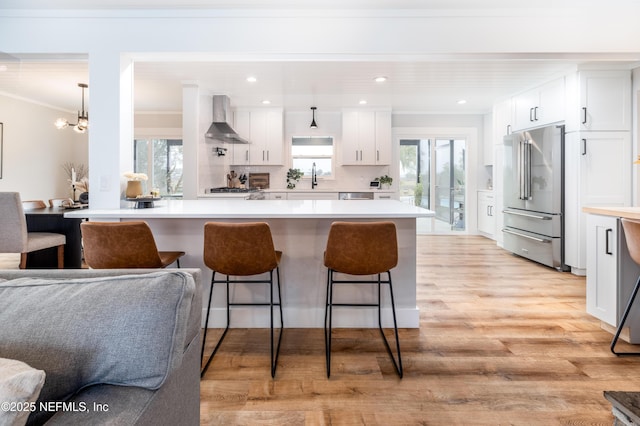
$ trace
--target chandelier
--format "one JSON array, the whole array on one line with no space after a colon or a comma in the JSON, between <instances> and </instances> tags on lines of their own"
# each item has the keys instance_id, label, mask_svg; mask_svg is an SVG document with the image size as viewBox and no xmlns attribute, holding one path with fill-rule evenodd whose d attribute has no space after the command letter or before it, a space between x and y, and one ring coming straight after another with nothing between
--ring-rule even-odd
<instances>
[{"instance_id":1,"label":"chandelier","mask_svg":"<svg viewBox=\"0 0 640 426\"><path fill-rule=\"evenodd\" d=\"M74 129L73 130L79 133L85 133L87 128L89 124L88 119L88 112L85 112L84 100L84 91L89 85L82 83L78 83L78 87L82 88L82 110L78 112L77 124L70 123L67 119L63 118L59 118L54 122L55 126L59 129L63 129L70 126Z\"/></svg>"}]
</instances>

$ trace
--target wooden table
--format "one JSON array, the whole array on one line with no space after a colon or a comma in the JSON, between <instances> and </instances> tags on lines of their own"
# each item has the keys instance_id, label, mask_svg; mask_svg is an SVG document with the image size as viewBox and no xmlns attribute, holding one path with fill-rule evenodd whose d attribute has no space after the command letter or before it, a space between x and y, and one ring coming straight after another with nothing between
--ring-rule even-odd
<instances>
[{"instance_id":1,"label":"wooden table","mask_svg":"<svg viewBox=\"0 0 640 426\"><path fill-rule=\"evenodd\" d=\"M30 232L52 232L66 235L66 243L64 251L64 268L82 268L82 250L80 225L82 218L65 218L64 213L70 210L58 207L52 207L48 208L24 210L27 224L27 230ZM57 260L56 247L29 253L27 257L27 269L40 268L57 268Z\"/></svg>"}]
</instances>

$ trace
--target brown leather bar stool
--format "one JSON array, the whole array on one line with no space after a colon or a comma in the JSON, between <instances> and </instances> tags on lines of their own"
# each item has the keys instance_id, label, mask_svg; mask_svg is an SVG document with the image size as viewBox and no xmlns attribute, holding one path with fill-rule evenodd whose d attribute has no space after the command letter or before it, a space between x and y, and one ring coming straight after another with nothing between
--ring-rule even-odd
<instances>
[{"instance_id":1,"label":"brown leather bar stool","mask_svg":"<svg viewBox=\"0 0 640 426\"><path fill-rule=\"evenodd\" d=\"M90 221L81 223L81 229L85 262L90 268L99 269L132 268L164 268L175 262L178 268L180 267L179 258L185 255L185 251L158 251L153 234L147 223L143 221L121 222L98 222Z\"/></svg>"},{"instance_id":2,"label":"brown leather bar stool","mask_svg":"<svg viewBox=\"0 0 640 426\"><path fill-rule=\"evenodd\" d=\"M630 255L634 262L640 265L640 222L622 218L621 221L625 234L627 246ZM610 347L612 353L619 356L622 355L640 356L640 352L616 352L615 347L631 309L640 287L640 276L639 276L618 326Z\"/></svg>"},{"instance_id":3,"label":"brown leather bar stool","mask_svg":"<svg viewBox=\"0 0 640 426\"><path fill-rule=\"evenodd\" d=\"M327 293L325 315L325 340L327 377L330 377L331 357L331 338L333 307L338 306L358 307L356 306L377 307L379 329L388 352L398 375L403 378L403 371L390 270L396 266L398 261L398 250L396 228L394 222L333 222L330 228L324 259L324 265L328 268L327 281ZM349 284L353 285L372 284L377 284L377 303L333 303L334 288L335 284ZM381 302L381 284L388 284L389 288L396 344L397 362L382 328ZM336 272L355 276L378 275L376 280L339 280L334 278ZM383 273L387 274L388 280L381 279Z\"/></svg>"},{"instance_id":4,"label":"brown leather bar stool","mask_svg":"<svg viewBox=\"0 0 640 426\"><path fill-rule=\"evenodd\" d=\"M269 225L265 223L227 223L207 222L204 228L204 263L213 271L212 275L201 355L204 361L204 352L214 284L219 283L226 283L226 326L213 351L200 374L204 375L228 331L230 324L230 307L235 306L270 306L271 364L271 376L274 377L276 369L283 329L283 315L281 301L279 265L283 252L275 250ZM249 303L231 302L230 297L230 284L269 284L269 302L259 303ZM277 346L274 351L274 323L273 316L274 306L279 307L280 329ZM272 273L276 270L278 301L274 303L273 285L274 281ZM268 279L244 278L269 273ZM226 279L216 280L216 273L226 275ZM229 280L231 276L237 277L233 281Z\"/></svg>"}]
</instances>

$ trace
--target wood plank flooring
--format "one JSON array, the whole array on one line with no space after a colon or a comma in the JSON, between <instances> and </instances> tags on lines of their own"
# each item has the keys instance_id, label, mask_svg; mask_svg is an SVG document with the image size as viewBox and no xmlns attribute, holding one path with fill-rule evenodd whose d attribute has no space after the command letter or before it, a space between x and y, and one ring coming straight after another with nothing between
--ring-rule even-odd
<instances>
[{"instance_id":1,"label":"wood plank flooring","mask_svg":"<svg viewBox=\"0 0 640 426\"><path fill-rule=\"evenodd\" d=\"M581 425L612 424L611 406L602 395L605 390L640 391L640 358L617 358L608 351L612 335L600 329L600 322L585 313L585 279L566 273L561 273L507 253L490 240L474 236L418 236L418 302L420 309L420 328L400 330L405 375L402 380L398 378L376 330L335 330L331 379L326 378L322 329L285 329L276 379L270 378L268 329L232 329L201 383L201 424L206 425L362 425L488 425L507 424L530 425L576 424ZM212 330L211 344L218 331Z\"/></svg>"}]
</instances>

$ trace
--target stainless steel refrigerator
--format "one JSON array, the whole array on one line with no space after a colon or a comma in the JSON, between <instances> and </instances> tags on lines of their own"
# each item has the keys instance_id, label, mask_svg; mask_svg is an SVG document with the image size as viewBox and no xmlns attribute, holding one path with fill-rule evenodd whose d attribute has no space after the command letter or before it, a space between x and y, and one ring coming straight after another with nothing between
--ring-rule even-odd
<instances>
[{"instance_id":1,"label":"stainless steel refrigerator","mask_svg":"<svg viewBox=\"0 0 640 426\"><path fill-rule=\"evenodd\" d=\"M503 230L504 248L516 254L548 266L564 271L569 270L564 261L564 127L552 125L504 136L504 226Z\"/></svg>"}]
</instances>

